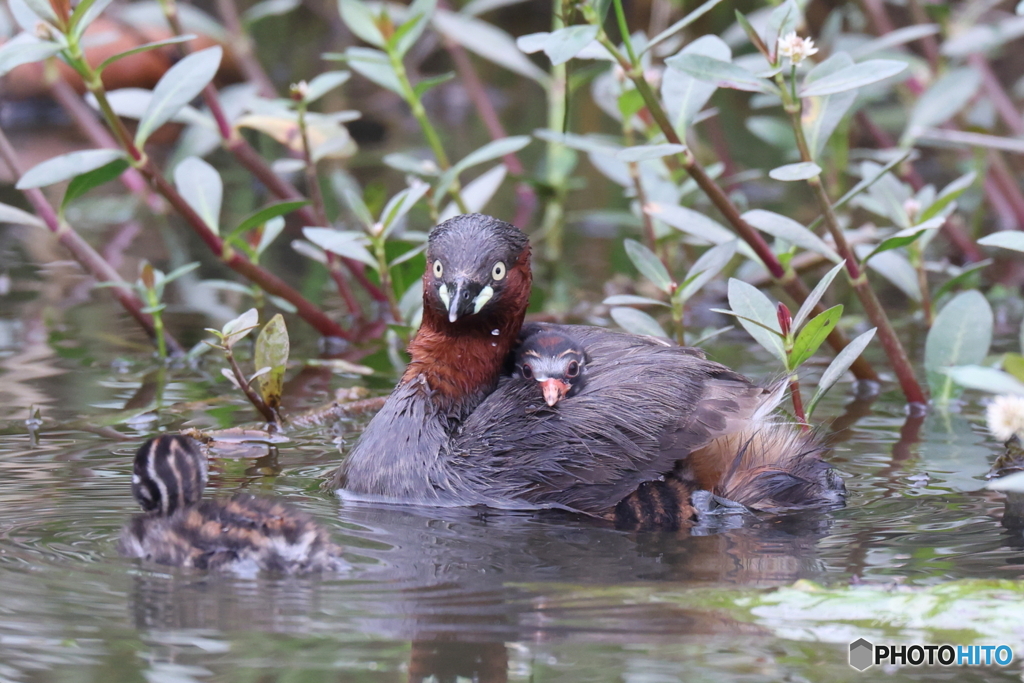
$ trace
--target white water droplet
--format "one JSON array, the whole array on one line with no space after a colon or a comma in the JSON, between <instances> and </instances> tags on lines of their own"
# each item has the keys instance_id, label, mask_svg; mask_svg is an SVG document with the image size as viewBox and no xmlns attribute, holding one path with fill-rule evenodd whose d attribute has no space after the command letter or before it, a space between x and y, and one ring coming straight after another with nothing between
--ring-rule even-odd
<instances>
[{"instance_id":1,"label":"white water droplet","mask_svg":"<svg viewBox=\"0 0 1024 683\"><path fill-rule=\"evenodd\" d=\"M492 342L491 345L493 347L497 347L497 343L496 342Z\"/></svg>"},{"instance_id":2,"label":"white water droplet","mask_svg":"<svg viewBox=\"0 0 1024 683\"><path fill-rule=\"evenodd\" d=\"M492 335L497 336L501 333L500 332L498 329L493 329L491 332Z\"/></svg>"}]
</instances>

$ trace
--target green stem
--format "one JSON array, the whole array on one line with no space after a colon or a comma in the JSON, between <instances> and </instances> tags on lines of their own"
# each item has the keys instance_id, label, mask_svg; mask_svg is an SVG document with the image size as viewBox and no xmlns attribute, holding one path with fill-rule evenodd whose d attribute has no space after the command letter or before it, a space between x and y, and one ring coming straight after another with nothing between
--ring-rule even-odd
<instances>
[{"instance_id":1,"label":"green stem","mask_svg":"<svg viewBox=\"0 0 1024 683\"><path fill-rule=\"evenodd\" d=\"M631 64L635 65L639 65L638 59L631 42L631 38L623 7L622 0L614 0L614 6L619 30Z\"/></svg>"},{"instance_id":2,"label":"green stem","mask_svg":"<svg viewBox=\"0 0 1024 683\"><path fill-rule=\"evenodd\" d=\"M426 139L434 154L439 166L444 170L448 170L451 165L440 138L430 121L420 99L410 81L403 62L399 54L389 47L387 53L396 76L402 90L402 96L410 107L423 132ZM453 182L450 192L461 213L470 213L461 195L461 186L457 177Z\"/></svg>"}]
</instances>

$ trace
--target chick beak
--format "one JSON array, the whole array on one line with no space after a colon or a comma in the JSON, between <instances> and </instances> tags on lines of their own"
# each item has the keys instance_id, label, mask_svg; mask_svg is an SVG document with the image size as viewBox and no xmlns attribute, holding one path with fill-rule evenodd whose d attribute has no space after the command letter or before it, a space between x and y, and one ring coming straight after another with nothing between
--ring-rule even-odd
<instances>
[{"instance_id":1,"label":"chick beak","mask_svg":"<svg viewBox=\"0 0 1024 683\"><path fill-rule=\"evenodd\" d=\"M549 407L553 407L557 403L566 396L570 389L570 385L562 380L550 378L540 382L545 401Z\"/></svg>"}]
</instances>

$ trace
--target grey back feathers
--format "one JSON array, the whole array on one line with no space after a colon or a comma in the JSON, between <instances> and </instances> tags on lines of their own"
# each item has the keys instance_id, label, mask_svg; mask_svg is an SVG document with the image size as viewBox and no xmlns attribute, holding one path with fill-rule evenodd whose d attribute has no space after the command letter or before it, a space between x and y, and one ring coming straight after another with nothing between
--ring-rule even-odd
<instances>
[{"instance_id":1,"label":"grey back feathers","mask_svg":"<svg viewBox=\"0 0 1024 683\"><path fill-rule=\"evenodd\" d=\"M187 436L158 436L144 443L135 456L132 480L132 494L146 512L156 512L165 516L173 514L177 510L197 504L201 498L208 479L207 461L197 442Z\"/></svg>"}]
</instances>

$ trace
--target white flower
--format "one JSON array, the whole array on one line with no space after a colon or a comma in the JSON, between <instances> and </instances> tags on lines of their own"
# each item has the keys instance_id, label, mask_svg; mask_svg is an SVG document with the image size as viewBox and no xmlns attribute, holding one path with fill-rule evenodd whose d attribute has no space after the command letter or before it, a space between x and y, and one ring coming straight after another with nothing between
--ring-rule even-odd
<instances>
[{"instance_id":1,"label":"white flower","mask_svg":"<svg viewBox=\"0 0 1024 683\"><path fill-rule=\"evenodd\" d=\"M987 426L992 435L1001 442L1006 442L1016 435L1024 440L1024 396L1004 395L996 397L988 406L986 413Z\"/></svg>"},{"instance_id":2,"label":"white flower","mask_svg":"<svg viewBox=\"0 0 1024 683\"><path fill-rule=\"evenodd\" d=\"M778 39L777 49L778 55L789 58L793 66L797 66L808 57L818 52L811 38L802 38L794 31L785 36Z\"/></svg>"},{"instance_id":3,"label":"white flower","mask_svg":"<svg viewBox=\"0 0 1024 683\"><path fill-rule=\"evenodd\" d=\"M921 210L921 203L915 198L909 198L903 202L903 208L907 216L911 223L914 223Z\"/></svg>"}]
</instances>

